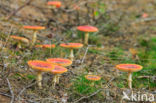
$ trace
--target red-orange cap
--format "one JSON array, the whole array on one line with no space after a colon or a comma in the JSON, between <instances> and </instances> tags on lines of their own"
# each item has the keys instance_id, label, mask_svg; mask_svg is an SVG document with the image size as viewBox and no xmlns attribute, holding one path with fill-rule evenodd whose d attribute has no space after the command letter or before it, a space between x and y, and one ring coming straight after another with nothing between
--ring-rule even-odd
<instances>
[{"instance_id":1,"label":"red-orange cap","mask_svg":"<svg viewBox=\"0 0 156 103\"><path fill-rule=\"evenodd\" d=\"M64 66L64 67L69 66L72 64L72 61L68 59L58 58L48 58L50 59L46 59L46 61L55 65Z\"/></svg>"},{"instance_id":2,"label":"red-orange cap","mask_svg":"<svg viewBox=\"0 0 156 103\"><path fill-rule=\"evenodd\" d=\"M118 64L120 65L116 65L116 69L126 72L135 72L140 71L143 67L141 65L133 64Z\"/></svg>"},{"instance_id":3,"label":"red-orange cap","mask_svg":"<svg viewBox=\"0 0 156 103\"><path fill-rule=\"evenodd\" d=\"M76 49L84 47L83 46L83 44L79 43L63 43L59 45L62 47L69 48L71 48Z\"/></svg>"},{"instance_id":4,"label":"red-orange cap","mask_svg":"<svg viewBox=\"0 0 156 103\"><path fill-rule=\"evenodd\" d=\"M52 70L53 68L54 70L54 65L53 65L50 63L45 61L35 60L29 60L28 63L29 66L33 69L40 71L47 72Z\"/></svg>"},{"instance_id":5,"label":"red-orange cap","mask_svg":"<svg viewBox=\"0 0 156 103\"><path fill-rule=\"evenodd\" d=\"M58 8L62 7L61 6L61 2L59 1L50 1L46 4L50 5L55 6Z\"/></svg>"},{"instance_id":6,"label":"red-orange cap","mask_svg":"<svg viewBox=\"0 0 156 103\"><path fill-rule=\"evenodd\" d=\"M29 43L29 40L23 37L16 36L14 35L9 36L13 39L14 39L27 43Z\"/></svg>"},{"instance_id":7,"label":"red-orange cap","mask_svg":"<svg viewBox=\"0 0 156 103\"><path fill-rule=\"evenodd\" d=\"M92 26L86 25L84 26L79 26L76 28L80 31L87 32L97 32L98 30L98 28Z\"/></svg>"},{"instance_id":8,"label":"red-orange cap","mask_svg":"<svg viewBox=\"0 0 156 103\"><path fill-rule=\"evenodd\" d=\"M55 65L54 69L51 71L53 74L61 74L68 71L67 70L65 67Z\"/></svg>"},{"instance_id":9,"label":"red-orange cap","mask_svg":"<svg viewBox=\"0 0 156 103\"><path fill-rule=\"evenodd\" d=\"M100 76L94 75L87 75L84 77L88 80L94 81L98 81L102 78Z\"/></svg>"},{"instance_id":10,"label":"red-orange cap","mask_svg":"<svg viewBox=\"0 0 156 103\"><path fill-rule=\"evenodd\" d=\"M42 30L46 28L42 26L41 26L23 26L24 29L37 30Z\"/></svg>"},{"instance_id":11,"label":"red-orange cap","mask_svg":"<svg viewBox=\"0 0 156 103\"><path fill-rule=\"evenodd\" d=\"M55 48L55 44L43 44L43 48Z\"/></svg>"}]
</instances>

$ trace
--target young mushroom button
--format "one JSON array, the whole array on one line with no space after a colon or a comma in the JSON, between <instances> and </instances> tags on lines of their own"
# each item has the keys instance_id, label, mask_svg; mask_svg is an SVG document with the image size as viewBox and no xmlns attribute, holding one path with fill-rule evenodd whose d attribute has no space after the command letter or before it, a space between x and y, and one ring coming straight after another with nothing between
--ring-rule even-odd
<instances>
[{"instance_id":1,"label":"young mushroom button","mask_svg":"<svg viewBox=\"0 0 156 103\"><path fill-rule=\"evenodd\" d=\"M74 49L78 49L83 47L83 44L79 43L63 43L59 45L62 47L71 49L70 50L70 56L69 56L72 62L74 58L73 48Z\"/></svg>"},{"instance_id":2,"label":"young mushroom button","mask_svg":"<svg viewBox=\"0 0 156 103\"><path fill-rule=\"evenodd\" d=\"M97 32L99 30L97 28L92 26L86 25L84 26L79 26L76 28L80 31L86 32L85 33L84 44L87 45L88 45L89 32Z\"/></svg>"},{"instance_id":3,"label":"young mushroom button","mask_svg":"<svg viewBox=\"0 0 156 103\"><path fill-rule=\"evenodd\" d=\"M116 65L116 69L120 70L124 72L128 72L128 85L131 90L132 88L132 73L135 72L142 70L143 67L139 65L135 64L118 64L120 65Z\"/></svg>"},{"instance_id":4,"label":"young mushroom button","mask_svg":"<svg viewBox=\"0 0 156 103\"><path fill-rule=\"evenodd\" d=\"M85 78L90 81L92 82L91 86L94 86L94 82L97 81L101 80L101 77L96 75L86 75Z\"/></svg>"},{"instance_id":5,"label":"young mushroom button","mask_svg":"<svg viewBox=\"0 0 156 103\"><path fill-rule=\"evenodd\" d=\"M45 61L35 60L30 60L29 62L28 60L28 65L33 69L37 71L37 79L38 85L41 90L42 86L42 82L41 84L42 78L42 72L48 72L54 69L54 65L52 65L52 64Z\"/></svg>"}]
</instances>

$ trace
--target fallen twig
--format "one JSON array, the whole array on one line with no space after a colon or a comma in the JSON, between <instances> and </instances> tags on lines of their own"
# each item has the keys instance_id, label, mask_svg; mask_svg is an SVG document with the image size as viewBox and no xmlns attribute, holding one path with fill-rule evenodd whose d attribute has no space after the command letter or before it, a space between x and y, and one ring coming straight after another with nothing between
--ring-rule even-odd
<instances>
[{"instance_id":1,"label":"fallen twig","mask_svg":"<svg viewBox=\"0 0 156 103\"><path fill-rule=\"evenodd\" d=\"M8 84L8 85L11 95L11 99L10 103L13 103L14 101L14 96L15 98L14 93L14 91L13 93L12 87L10 83L8 78L6 79Z\"/></svg>"}]
</instances>

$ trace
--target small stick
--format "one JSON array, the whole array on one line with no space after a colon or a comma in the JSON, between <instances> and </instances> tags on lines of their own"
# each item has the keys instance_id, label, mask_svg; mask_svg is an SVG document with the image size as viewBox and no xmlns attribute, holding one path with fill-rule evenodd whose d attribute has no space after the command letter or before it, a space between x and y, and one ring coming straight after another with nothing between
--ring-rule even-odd
<instances>
[{"instance_id":1,"label":"small stick","mask_svg":"<svg viewBox=\"0 0 156 103\"><path fill-rule=\"evenodd\" d=\"M18 12L26 6L30 4L33 0L28 0L27 2L12 12L11 11L10 16L9 14L6 18L6 20L8 20Z\"/></svg>"},{"instance_id":2,"label":"small stick","mask_svg":"<svg viewBox=\"0 0 156 103\"><path fill-rule=\"evenodd\" d=\"M8 84L8 85L11 95L11 102L9 103L13 103L14 101L14 96L15 98L14 93L14 91L13 93L12 87L10 83L8 78L6 79Z\"/></svg>"}]
</instances>

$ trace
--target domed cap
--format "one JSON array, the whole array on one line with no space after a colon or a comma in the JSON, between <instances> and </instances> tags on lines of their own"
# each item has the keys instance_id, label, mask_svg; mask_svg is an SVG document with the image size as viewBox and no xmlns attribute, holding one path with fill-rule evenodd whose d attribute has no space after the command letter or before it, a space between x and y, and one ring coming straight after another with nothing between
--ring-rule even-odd
<instances>
[{"instance_id":1,"label":"domed cap","mask_svg":"<svg viewBox=\"0 0 156 103\"><path fill-rule=\"evenodd\" d=\"M86 25L84 26L79 26L76 28L80 31L87 32L97 32L99 30L97 28L92 26Z\"/></svg>"},{"instance_id":2,"label":"domed cap","mask_svg":"<svg viewBox=\"0 0 156 103\"><path fill-rule=\"evenodd\" d=\"M67 70L65 67L55 65L54 69L51 71L53 74L61 74L68 71Z\"/></svg>"},{"instance_id":3,"label":"domed cap","mask_svg":"<svg viewBox=\"0 0 156 103\"><path fill-rule=\"evenodd\" d=\"M46 28L42 26L41 26L23 26L24 29L37 30L42 30Z\"/></svg>"},{"instance_id":4,"label":"domed cap","mask_svg":"<svg viewBox=\"0 0 156 103\"><path fill-rule=\"evenodd\" d=\"M29 40L23 37L16 36L14 35L9 36L13 39L15 39L22 42L27 43L29 43Z\"/></svg>"},{"instance_id":5,"label":"domed cap","mask_svg":"<svg viewBox=\"0 0 156 103\"><path fill-rule=\"evenodd\" d=\"M29 62L28 60L28 65L33 69L40 71L47 72L52 70L53 68L54 70L54 65L52 65L52 64L45 61L35 60L30 60Z\"/></svg>"},{"instance_id":6,"label":"domed cap","mask_svg":"<svg viewBox=\"0 0 156 103\"><path fill-rule=\"evenodd\" d=\"M54 6L58 8L62 7L61 6L61 2L59 1L50 1L46 4Z\"/></svg>"},{"instance_id":7,"label":"domed cap","mask_svg":"<svg viewBox=\"0 0 156 103\"><path fill-rule=\"evenodd\" d=\"M63 67L68 66L72 64L72 61L68 59L58 58L50 58L46 60L46 61L55 65L63 66L65 66Z\"/></svg>"},{"instance_id":8,"label":"domed cap","mask_svg":"<svg viewBox=\"0 0 156 103\"><path fill-rule=\"evenodd\" d=\"M135 72L140 71L143 67L139 65L135 64L118 64L120 65L116 65L116 68L119 70L126 72Z\"/></svg>"},{"instance_id":9,"label":"domed cap","mask_svg":"<svg viewBox=\"0 0 156 103\"><path fill-rule=\"evenodd\" d=\"M83 44L79 43L63 43L59 45L62 47L69 48L71 48L76 49L84 47L83 46Z\"/></svg>"},{"instance_id":10,"label":"domed cap","mask_svg":"<svg viewBox=\"0 0 156 103\"><path fill-rule=\"evenodd\" d=\"M93 81L97 81L101 80L101 77L96 75L87 75L84 77L88 80Z\"/></svg>"}]
</instances>

